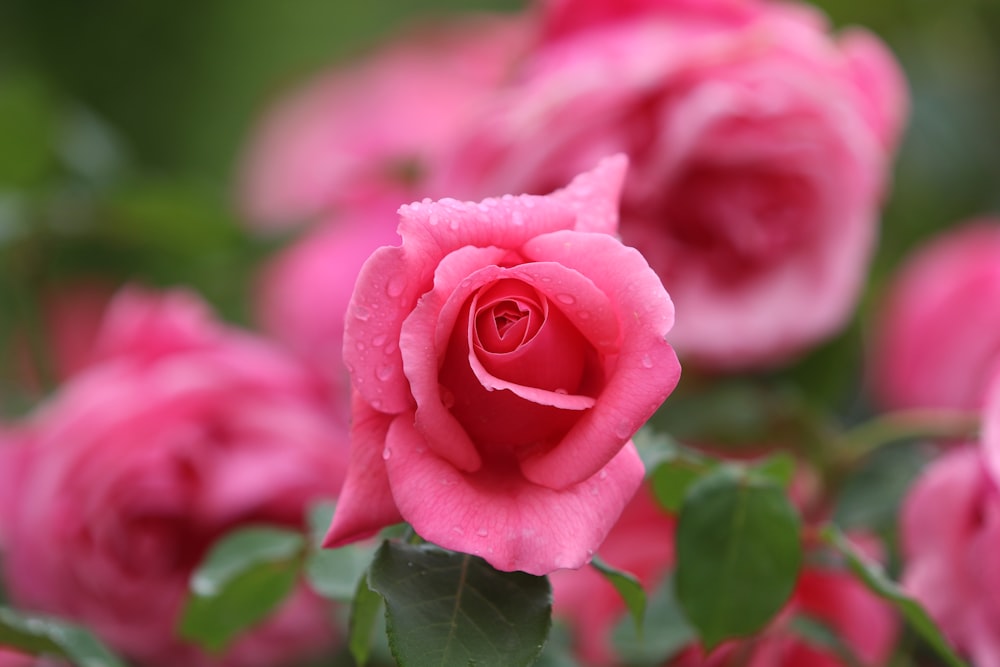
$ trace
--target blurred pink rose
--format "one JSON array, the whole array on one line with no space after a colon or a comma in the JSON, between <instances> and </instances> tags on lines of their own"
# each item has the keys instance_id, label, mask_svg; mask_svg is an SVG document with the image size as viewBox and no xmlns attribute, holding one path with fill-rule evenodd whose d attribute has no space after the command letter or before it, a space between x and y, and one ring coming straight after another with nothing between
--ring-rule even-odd
<instances>
[{"instance_id":1,"label":"blurred pink rose","mask_svg":"<svg viewBox=\"0 0 1000 667\"><path fill-rule=\"evenodd\" d=\"M70 380L24 424L24 437L4 451L5 476L0 519L7 545L2 570L13 602L21 607L73 619L89 627L113 647L143 664L257 666L278 664L325 647L332 638L326 603L301 586L275 616L237 642L224 658L212 659L175 638L174 629L192 571L216 539L237 526L259 522L301 527L308 502L336 495L343 479L347 451L345 426L331 417L328 401L315 378L279 350L249 335L219 325L195 296L177 291L159 296L133 291L122 292L111 304L98 338L94 364Z\"/></svg>"},{"instance_id":2,"label":"blurred pink rose","mask_svg":"<svg viewBox=\"0 0 1000 667\"><path fill-rule=\"evenodd\" d=\"M788 623L796 614L806 614L827 624L865 664L883 665L891 652L896 638L897 623L890 608L872 595L848 572L812 566L803 570L790 600L775 620L751 642L728 642L706 658L698 647L689 647L668 663L673 667L728 667L735 656L743 656L747 667L848 667L834 655L806 643L789 628ZM611 638L613 627L626 616L625 606L616 590L596 570L586 569L553 573L554 615L570 621L579 657L584 664L607 667L618 664ZM598 552L607 563L636 575L649 595L674 568L674 518L659 508L649 491L644 486L627 507Z\"/></svg>"},{"instance_id":3,"label":"blurred pink rose","mask_svg":"<svg viewBox=\"0 0 1000 667\"><path fill-rule=\"evenodd\" d=\"M721 369L746 368L785 361L839 330L849 318L866 275L891 160L907 104L904 78L890 53L874 36L856 29L833 39L823 18L807 7L782 3L588 0L579 14L576 3L552 2L546 28L549 39L524 60L515 83L500 90L489 109L451 157L441 185L469 197L496 191L545 192L605 154L628 153L633 165L623 194L621 236L646 256L675 301L680 316L672 338L681 356Z\"/></svg>"},{"instance_id":4,"label":"blurred pink rose","mask_svg":"<svg viewBox=\"0 0 1000 667\"><path fill-rule=\"evenodd\" d=\"M35 661L32 657L6 649L0 646L0 667L34 667Z\"/></svg>"},{"instance_id":5,"label":"blurred pink rose","mask_svg":"<svg viewBox=\"0 0 1000 667\"><path fill-rule=\"evenodd\" d=\"M674 320L671 300L640 254L616 241L618 195L625 169L624 157L609 159L550 196L511 196L474 203L449 199L411 204L400 209L402 246L381 248L364 264L349 310L343 354L355 388L350 469L327 542L332 546L365 537L385 525L406 519L421 536L446 548L480 555L500 570L521 570L536 574L584 565L642 481L643 467L630 438L672 391L681 370L665 337Z\"/></svg>"},{"instance_id":6,"label":"blurred pink rose","mask_svg":"<svg viewBox=\"0 0 1000 667\"><path fill-rule=\"evenodd\" d=\"M347 306L362 264L378 247L397 243L399 238L395 231L398 216L395 212L398 205L383 205L379 207L372 206L346 215L309 233L279 254L267 264L258 279L256 308L262 328L300 356L346 394L347 376L342 357L343 335Z\"/></svg>"},{"instance_id":7,"label":"blurred pink rose","mask_svg":"<svg viewBox=\"0 0 1000 667\"><path fill-rule=\"evenodd\" d=\"M1000 220L978 220L945 232L922 247L906 262L890 285L878 314L870 356L871 380L875 397L882 406L891 409L939 407L944 408L977 409L982 406L987 382L1000 367Z\"/></svg>"},{"instance_id":8,"label":"blurred pink rose","mask_svg":"<svg viewBox=\"0 0 1000 667\"><path fill-rule=\"evenodd\" d=\"M925 606L928 612L959 649L968 655L977 667L997 667L1000 663L1000 570L994 565L1000 544L1000 496L996 485L987 472L982 450L972 445L953 449L932 464L912 487L905 501L901 517L901 535L904 561L903 586Z\"/></svg>"},{"instance_id":9,"label":"blurred pink rose","mask_svg":"<svg viewBox=\"0 0 1000 667\"><path fill-rule=\"evenodd\" d=\"M449 23L411 30L365 61L322 74L278 102L263 116L244 157L237 195L247 218L259 228L272 228L315 219L366 200L391 198L396 206L430 194L423 185L427 172L437 168L440 153L460 124L479 106L482 97L504 78L529 39L531 26L524 19L495 16L470 16Z\"/></svg>"}]
</instances>

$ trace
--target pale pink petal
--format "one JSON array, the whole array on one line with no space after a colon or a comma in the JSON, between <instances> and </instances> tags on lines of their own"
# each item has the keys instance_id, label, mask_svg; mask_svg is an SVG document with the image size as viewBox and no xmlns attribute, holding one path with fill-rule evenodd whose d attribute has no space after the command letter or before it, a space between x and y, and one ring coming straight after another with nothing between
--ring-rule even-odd
<instances>
[{"instance_id":1,"label":"pale pink petal","mask_svg":"<svg viewBox=\"0 0 1000 667\"><path fill-rule=\"evenodd\" d=\"M665 340L673 323L673 306L659 279L638 252L622 245L608 235L559 232L538 237L525 246L525 256L553 261L581 272L610 297L616 307L622 327L622 342L615 369L592 409L582 416L558 447L522 462L522 470L529 480L557 489L578 483L598 472L650 417L675 387L680 375L680 368L673 349Z\"/></svg>"},{"instance_id":2,"label":"pale pink petal","mask_svg":"<svg viewBox=\"0 0 1000 667\"><path fill-rule=\"evenodd\" d=\"M362 400L355 395L352 402L351 456L344 487L329 530L323 543L324 547L333 548L372 536L382 528L402 520L393 497L383 458L386 451L386 435L393 417L372 409Z\"/></svg>"},{"instance_id":3,"label":"pale pink petal","mask_svg":"<svg viewBox=\"0 0 1000 667\"><path fill-rule=\"evenodd\" d=\"M858 89L867 104L864 110L873 129L887 150L894 150L908 114L909 106L908 88L905 75L892 53L883 42L866 30L855 28L844 31L839 40L839 46Z\"/></svg>"},{"instance_id":4,"label":"pale pink petal","mask_svg":"<svg viewBox=\"0 0 1000 667\"><path fill-rule=\"evenodd\" d=\"M1000 373L996 373L986 393L985 405L982 415L983 415L981 440L981 451L988 472L991 476L995 485L1000 489Z\"/></svg>"},{"instance_id":5,"label":"pale pink petal","mask_svg":"<svg viewBox=\"0 0 1000 667\"><path fill-rule=\"evenodd\" d=\"M644 469L631 442L603 468L590 478L560 491L535 485L508 471L486 468L476 473L462 473L429 451L410 421L401 415L393 423L388 433L386 467L401 514L422 537L443 547L480 556L498 569L505 571L519 570L540 575L564 568L579 568L589 560L641 483Z\"/></svg>"}]
</instances>

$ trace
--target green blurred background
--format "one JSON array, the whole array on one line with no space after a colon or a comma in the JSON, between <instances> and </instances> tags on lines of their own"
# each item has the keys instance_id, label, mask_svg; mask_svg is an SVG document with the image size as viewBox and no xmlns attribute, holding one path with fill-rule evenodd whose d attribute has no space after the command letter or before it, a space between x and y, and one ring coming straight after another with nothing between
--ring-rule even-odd
<instances>
[{"instance_id":1,"label":"green blurred background","mask_svg":"<svg viewBox=\"0 0 1000 667\"><path fill-rule=\"evenodd\" d=\"M252 271L281 241L254 239L240 228L231 204L231 179L242 143L263 106L309 74L335 61L359 56L404 23L458 11L519 9L523 3L512 0L449 0L341 2L330 0L209 0L139 1L1 0L0 5L0 350L0 416L20 413L50 387L38 310L41 295L95 277L111 281L138 280L155 285L189 284L203 293L230 319L247 323L247 300ZM940 228L965 218L1000 211L1000 0L824 0L819 3L837 25L862 24L882 36L897 53L910 79L913 109L883 227L882 242L868 296L915 243ZM35 387L27 391L18 376L25 364L36 366ZM818 369L814 359L803 368Z\"/></svg>"}]
</instances>

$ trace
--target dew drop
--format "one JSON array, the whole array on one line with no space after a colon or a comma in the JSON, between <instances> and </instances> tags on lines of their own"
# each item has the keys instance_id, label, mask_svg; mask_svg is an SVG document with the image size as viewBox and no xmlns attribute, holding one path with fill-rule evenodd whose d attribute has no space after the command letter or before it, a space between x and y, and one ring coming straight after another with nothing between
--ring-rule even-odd
<instances>
[{"instance_id":1,"label":"dew drop","mask_svg":"<svg viewBox=\"0 0 1000 667\"><path fill-rule=\"evenodd\" d=\"M377 410L381 410L383 404L381 400L376 398L371 401L371 404L373 408Z\"/></svg>"},{"instance_id":2,"label":"dew drop","mask_svg":"<svg viewBox=\"0 0 1000 667\"><path fill-rule=\"evenodd\" d=\"M387 447L383 449L382 456L383 460L389 460L391 457L391 448Z\"/></svg>"},{"instance_id":3,"label":"dew drop","mask_svg":"<svg viewBox=\"0 0 1000 667\"><path fill-rule=\"evenodd\" d=\"M563 293L556 295L556 299L561 303L567 305L571 305L576 302L576 298L570 294Z\"/></svg>"},{"instance_id":4,"label":"dew drop","mask_svg":"<svg viewBox=\"0 0 1000 667\"><path fill-rule=\"evenodd\" d=\"M465 534L463 530L460 526L456 525L454 526L453 526L451 530L455 533L459 535Z\"/></svg>"},{"instance_id":5,"label":"dew drop","mask_svg":"<svg viewBox=\"0 0 1000 667\"><path fill-rule=\"evenodd\" d=\"M428 217L428 223L432 226L436 226L439 222L439 215L435 212L431 212Z\"/></svg>"},{"instance_id":6,"label":"dew drop","mask_svg":"<svg viewBox=\"0 0 1000 667\"><path fill-rule=\"evenodd\" d=\"M606 469L601 469L598 475L598 479L603 480L607 478L608 474Z\"/></svg>"},{"instance_id":7,"label":"dew drop","mask_svg":"<svg viewBox=\"0 0 1000 667\"><path fill-rule=\"evenodd\" d=\"M524 199L523 204L526 208L530 208L528 209L534 208L535 204L534 198L528 197Z\"/></svg>"},{"instance_id":8,"label":"dew drop","mask_svg":"<svg viewBox=\"0 0 1000 667\"><path fill-rule=\"evenodd\" d=\"M359 340L357 343L355 343L354 347L358 348L358 352L364 352L367 346Z\"/></svg>"},{"instance_id":9,"label":"dew drop","mask_svg":"<svg viewBox=\"0 0 1000 667\"><path fill-rule=\"evenodd\" d=\"M578 317L582 320L586 320L590 318L591 316L590 312L586 310L582 310L578 312Z\"/></svg>"},{"instance_id":10,"label":"dew drop","mask_svg":"<svg viewBox=\"0 0 1000 667\"><path fill-rule=\"evenodd\" d=\"M650 356L647 354L642 357L641 361L641 365L645 368L653 368L654 364Z\"/></svg>"},{"instance_id":11,"label":"dew drop","mask_svg":"<svg viewBox=\"0 0 1000 667\"><path fill-rule=\"evenodd\" d=\"M455 397L452 391L440 385L439 389L441 401L442 405L447 409L449 409L453 407L455 403Z\"/></svg>"},{"instance_id":12,"label":"dew drop","mask_svg":"<svg viewBox=\"0 0 1000 667\"><path fill-rule=\"evenodd\" d=\"M478 209L483 212L489 212L490 209L488 204L485 201L478 204Z\"/></svg>"},{"instance_id":13,"label":"dew drop","mask_svg":"<svg viewBox=\"0 0 1000 667\"><path fill-rule=\"evenodd\" d=\"M569 391L564 388L559 387L554 390L554 393L564 395L568 395Z\"/></svg>"},{"instance_id":14,"label":"dew drop","mask_svg":"<svg viewBox=\"0 0 1000 667\"><path fill-rule=\"evenodd\" d=\"M628 438L632 433L632 428L631 424L627 421L620 421L614 431L616 436L620 438Z\"/></svg>"},{"instance_id":15,"label":"dew drop","mask_svg":"<svg viewBox=\"0 0 1000 667\"><path fill-rule=\"evenodd\" d=\"M373 338L372 342L373 346L378 347L382 347L387 342L388 336L385 334L378 334Z\"/></svg>"},{"instance_id":16,"label":"dew drop","mask_svg":"<svg viewBox=\"0 0 1000 667\"><path fill-rule=\"evenodd\" d=\"M524 219L522 213L519 211L514 211L511 218L512 224L516 226L524 226Z\"/></svg>"},{"instance_id":17,"label":"dew drop","mask_svg":"<svg viewBox=\"0 0 1000 667\"><path fill-rule=\"evenodd\" d=\"M361 321L367 321L370 317L370 311L364 306L359 304L354 306L353 311L354 317Z\"/></svg>"},{"instance_id":18,"label":"dew drop","mask_svg":"<svg viewBox=\"0 0 1000 667\"><path fill-rule=\"evenodd\" d=\"M393 298L399 297L403 292L405 288L406 280L404 276L397 274L391 278L387 286L387 294Z\"/></svg>"},{"instance_id":19,"label":"dew drop","mask_svg":"<svg viewBox=\"0 0 1000 667\"><path fill-rule=\"evenodd\" d=\"M389 340L384 350L385 354L393 354L397 349L397 344L395 340Z\"/></svg>"},{"instance_id":20,"label":"dew drop","mask_svg":"<svg viewBox=\"0 0 1000 667\"><path fill-rule=\"evenodd\" d=\"M459 222L456 218L451 218L449 222L449 228L452 230L457 230L459 227Z\"/></svg>"},{"instance_id":21,"label":"dew drop","mask_svg":"<svg viewBox=\"0 0 1000 667\"><path fill-rule=\"evenodd\" d=\"M476 534L481 537L485 537L488 536L488 530L485 528L481 528L477 529Z\"/></svg>"},{"instance_id":22,"label":"dew drop","mask_svg":"<svg viewBox=\"0 0 1000 667\"><path fill-rule=\"evenodd\" d=\"M541 281L544 283L551 283L553 279L549 276L546 275L541 277Z\"/></svg>"},{"instance_id":23,"label":"dew drop","mask_svg":"<svg viewBox=\"0 0 1000 667\"><path fill-rule=\"evenodd\" d=\"M395 368L391 364L387 364L379 367L376 371L376 377L381 381L387 381L394 374Z\"/></svg>"}]
</instances>

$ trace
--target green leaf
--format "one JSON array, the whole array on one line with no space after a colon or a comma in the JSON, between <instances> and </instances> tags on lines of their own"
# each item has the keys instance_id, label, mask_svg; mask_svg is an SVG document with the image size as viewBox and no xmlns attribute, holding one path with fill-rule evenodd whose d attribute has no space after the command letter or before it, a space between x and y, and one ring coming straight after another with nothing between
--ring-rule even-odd
<instances>
[{"instance_id":1,"label":"green leaf","mask_svg":"<svg viewBox=\"0 0 1000 667\"><path fill-rule=\"evenodd\" d=\"M752 474L760 475L778 484L783 488L787 489L793 480L796 467L795 457L786 452L777 452L751 465Z\"/></svg>"},{"instance_id":2,"label":"green leaf","mask_svg":"<svg viewBox=\"0 0 1000 667\"><path fill-rule=\"evenodd\" d=\"M330 525L334 509L334 503L324 502L313 506L309 512L309 522L312 539L311 547L306 555L305 572L308 581L313 589L322 596L339 601L346 601L355 598L359 580L365 574L376 548L367 546L351 545L336 549L324 549L320 546Z\"/></svg>"},{"instance_id":3,"label":"green leaf","mask_svg":"<svg viewBox=\"0 0 1000 667\"><path fill-rule=\"evenodd\" d=\"M676 538L677 559L676 586L677 597L688 619L697 629L706 648L710 650L726 639L750 636L763 628L787 601L795 585L802 558L799 517L782 488L774 482L726 465L697 483L687 494L678 519Z\"/></svg>"},{"instance_id":4,"label":"green leaf","mask_svg":"<svg viewBox=\"0 0 1000 667\"><path fill-rule=\"evenodd\" d=\"M381 596L370 589L366 576L362 576L358 582L355 595L352 603L349 624L349 649L359 667L364 667L367 663L371 651L372 633L377 621L378 612L382 607L383 601Z\"/></svg>"},{"instance_id":5,"label":"green leaf","mask_svg":"<svg viewBox=\"0 0 1000 667\"><path fill-rule=\"evenodd\" d=\"M862 554L835 525L829 524L821 532L821 538L843 556L851 570L866 586L873 593L892 604L901 614L911 626L950 667L969 667L952 648L945 637L925 610L916 600L909 596L894 582L888 577L882 567Z\"/></svg>"},{"instance_id":6,"label":"green leaf","mask_svg":"<svg viewBox=\"0 0 1000 667\"><path fill-rule=\"evenodd\" d=\"M792 618L789 625L792 632L800 637L803 641L836 657L844 667L865 667L862 662L847 643L824 620L805 614L798 614Z\"/></svg>"},{"instance_id":7,"label":"green leaf","mask_svg":"<svg viewBox=\"0 0 1000 667\"><path fill-rule=\"evenodd\" d=\"M514 667L533 664L543 647L551 624L551 589L547 579L520 572L499 572L478 557L445 551L431 545L413 545L385 542L377 552L369 573L369 586L385 598L387 633L393 655L401 667L432 667L473 664L479 667Z\"/></svg>"},{"instance_id":8,"label":"green leaf","mask_svg":"<svg viewBox=\"0 0 1000 667\"><path fill-rule=\"evenodd\" d=\"M190 583L192 593L182 613L179 630L182 637L195 642L212 652L221 652L242 632L268 616L290 594L298 579L305 540L301 534L290 530L262 527L252 527L229 534L216 544L198 569L193 573Z\"/></svg>"},{"instance_id":9,"label":"green leaf","mask_svg":"<svg viewBox=\"0 0 1000 667\"><path fill-rule=\"evenodd\" d=\"M623 663L637 667L656 666L662 665L698 639L698 635L688 622L677 601L675 594L674 577L670 576L651 595L642 628L637 630L634 622L624 618L614 629L613 639L616 650Z\"/></svg>"},{"instance_id":10,"label":"green leaf","mask_svg":"<svg viewBox=\"0 0 1000 667\"><path fill-rule=\"evenodd\" d=\"M646 607L646 594L639 580L632 574L613 567L594 554L590 564L613 585L626 604L637 628L642 628Z\"/></svg>"},{"instance_id":11,"label":"green leaf","mask_svg":"<svg viewBox=\"0 0 1000 667\"><path fill-rule=\"evenodd\" d=\"M12 648L22 653L38 656L49 656L64 659L79 667L124 667L124 662L109 651L102 643L86 630L76 625L44 616L23 613L6 607L0 607L0 646Z\"/></svg>"}]
</instances>

